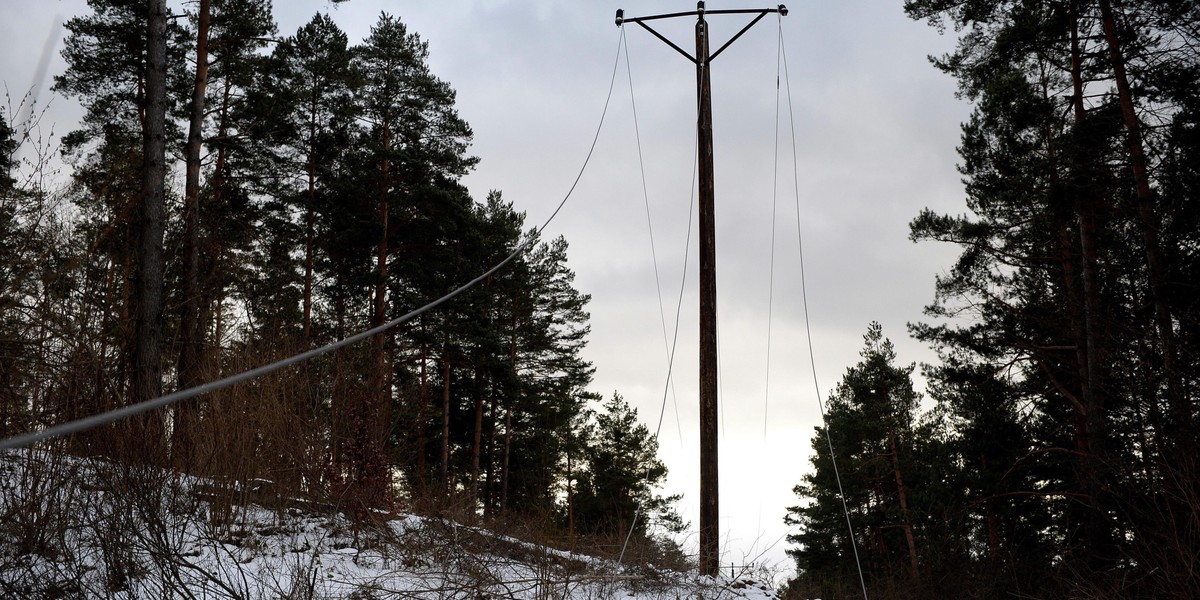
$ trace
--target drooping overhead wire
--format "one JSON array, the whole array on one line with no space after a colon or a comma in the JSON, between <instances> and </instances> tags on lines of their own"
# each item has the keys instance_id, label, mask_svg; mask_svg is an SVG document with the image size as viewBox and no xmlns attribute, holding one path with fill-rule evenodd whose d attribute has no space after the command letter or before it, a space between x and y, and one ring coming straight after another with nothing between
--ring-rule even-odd
<instances>
[{"instance_id":1,"label":"drooping overhead wire","mask_svg":"<svg viewBox=\"0 0 1200 600\"><path fill-rule=\"evenodd\" d=\"M771 348L773 324L773 307L775 263L776 230L779 172L780 86L780 75L782 55L782 35L780 35L777 50L777 65L775 81L775 108L774 123L775 127L773 149L773 169L771 211L770 251L769 270L767 329L765 355L763 424L763 438L765 443L767 431L770 390L771 356ZM781 32L782 16L778 18Z\"/></svg>"},{"instance_id":2,"label":"drooping overhead wire","mask_svg":"<svg viewBox=\"0 0 1200 600\"><path fill-rule=\"evenodd\" d=\"M696 198L696 182L698 163L698 158L694 158L689 197L688 219L686 228L685 245L682 262L681 277L674 318L674 324L668 359L668 367L667 384L673 386L673 366L677 348L683 299L687 283L687 264L690 253L690 245ZM655 434L656 439L661 429L665 407L667 390L664 388L664 396L658 424ZM693 156L697 157L698 139L694 143ZM678 409L676 405L676 412L678 420ZM676 425L681 429L681 425Z\"/></svg>"},{"instance_id":3,"label":"drooping overhead wire","mask_svg":"<svg viewBox=\"0 0 1200 600\"><path fill-rule=\"evenodd\" d=\"M860 559L850 513L838 467L827 416L818 380L807 298L807 290L804 264L803 241L799 202L800 194L798 160L794 113L786 51L781 21L779 27L779 51L782 58L784 80L787 92L789 120L794 166L793 170L796 210L796 226L799 254L801 293L807 344L817 401L824 426L825 436L842 504L851 545L864 600L869 600L864 573Z\"/></svg>"},{"instance_id":4,"label":"drooping overhead wire","mask_svg":"<svg viewBox=\"0 0 1200 600\"><path fill-rule=\"evenodd\" d=\"M768 281L768 306L765 347L763 405L762 448L765 456L768 429L769 415L772 333L773 329L773 308L778 195L779 179L779 146L781 95L780 83L781 77L782 37L778 35L775 83L775 98L772 179L769 274ZM761 532L762 503L763 499L760 495L759 502L757 530ZM781 28L782 17L778 18Z\"/></svg>"},{"instance_id":5,"label":"drooping overhead wire","mask_svg":"<svg viewBox=\"0 0 1200 600\"><path fill-rule=\"evenodd\" d=\"M437 299L384 324L332 343L238 374L132 405L126 406L40 430L0 440L0 451L28 446L39 441L69 435L177 403L238 384L308 360L386 332L451 300L503 268L528 249L539 236L533 235L519 245L504 259L477 277ZM535 230L539 234L545 230L563 208L577 187L592 158L607 115L618 70L621 46L619 40L610 82L600 119L583 164L565 195L547 219Z\"/></svg>"},{"instance_id":6,"label":"drooping overhead wire","mask_svg":"<svg viewBox=\"0 0 1200 600\"><path fill-rule=\"evenodd\" d=\"M679 419L677 396L675 392L672 368L674 345L670 339L663 304L663 296L657 255L652 216L650 208L648 187L636 105L636 98L630 62L630 56L623 26L621 30L622 47L624 51L632 114L644 205L653 267L664 346L668 361L668 367L662 408L655 434L656 439L661 428L666 405L666 397L668 390L674 403L680 443L682 447L682 429ZM678 333L678 310L675 325L675 332ZM686 271L686 248L685 250L685 273Z\"/></svg>"},{"instance_id":7,"label":"drooping overhead wire","mask_svg":"<svg viewBox=\"0 0 1200 600\"><path fill-rule=\"evenodd\" d=\"M694 138L692 178L689 188L689 206L679 292L676 304L673 333L667 348L668 364L660 412L654 435L655 441L659 439L664 419L668 394L674 395L673 368L679 334L682 303L687 282L687 264L690 253L690 245L696 197L696 185L699 141L697 132ZM630 72L629 79L631 102L635 104L633 111L635 132L638 143L639 165L642 171L643 191L646 199L647 222L651 232L652 257L655 263L654 267L659 299L660 316L663 320L664 342L667 334L665 318L662 311L662 296L656 257L653 251L654 246L651 213L650 214L640 137L640 130L636 115L636 105L627 44L625 44L627 70ZM635 511L634 517L618 557L618 563L622 562L635 528L641 516L642 507L639 505ZM678 423L679 411L676 403L677 428L680 433L680 440L682 445L682 426ZM646 478L650 477L648 468Z\"/></svg>"}]
</instances>

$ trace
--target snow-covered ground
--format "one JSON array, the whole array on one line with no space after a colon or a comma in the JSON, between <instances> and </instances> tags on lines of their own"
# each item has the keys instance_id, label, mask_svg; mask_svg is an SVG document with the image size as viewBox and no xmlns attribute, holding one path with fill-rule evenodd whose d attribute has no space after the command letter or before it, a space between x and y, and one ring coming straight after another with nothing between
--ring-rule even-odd
<instances>
[{"instance_id":1,"label":"snow-covered ground","mask_svg":"<svg viewBox=\"0 0 1200 600\"><path fill-rule=\"evenodd\" d=\"M544 599L560 598L635 599L719 598L774 599L770 586L749 577L712 579L643 565L634 566L563 551L443 519L405 515L383 515L374 526L356 528L340 514L329 514L294 503L274 503L277 507L217 502L213 483L146 468L133 468L40 452L22 451L0 454L0 598L110 598L116 600L179 598L183 599L268 598L286 599L487 598Z\"/></svg>"}]
</instances>

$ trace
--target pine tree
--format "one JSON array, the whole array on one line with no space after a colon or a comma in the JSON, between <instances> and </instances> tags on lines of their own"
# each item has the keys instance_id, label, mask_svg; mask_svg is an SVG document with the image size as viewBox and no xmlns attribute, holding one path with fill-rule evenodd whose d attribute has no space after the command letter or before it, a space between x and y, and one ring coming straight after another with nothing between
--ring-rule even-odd
<instances>
[{"instance_id":1,"label":"pine tree","mask_svg":"<svg viewBox=\"0 0 1200 600\"><path fill-rule=\"evenodd\" d=\"M826 404L826 425L817 428L812 441L814 469L794 491L806 503L788 508L787 523L799 526L802 531L787 538L800 547L788 551L796 560L798 577L808 586L828 593L857 581L854 544L872 583L898 579L912 585L920 580L920 551L916 543L916 510L913 491L919 395L915 391L910 377L916 365L897 366L893 344L883 336L880 324L872 322L867 331L861 362L848 370ZM856 537L850 540L834 470L835 460ZM826 432L836 454L831 456Z\"/></svg>"},{"instance_id":2,"label":"pine tree","mask_svg":"<svg viewBox=\"0 0 1200 600\"><path fill-rule=\"evenodd\" d=\"M204 331L214 331L224 318L220 311L231 295L239 292L237 283L248 279L249 264L234 258L248 256L256 239L255 225L263 216L262 192L272 188L267 161L269 139L260 131L261 111L256 90L268 84L264 76L267 58L261 53L276 30L267 0L213 0L209 46L210 61L207 105L212 116L205 138L212 165L200 220L200 274L199 323ZM199 360L211 379L218 374L217 356L209 353Z\"/></svg>"},{"instance_id":3,"label":"pine tree","mask_svg":"<svg viewBox=\"0 0 1200 600\"><path fill-rule=\"evenodd\" d=\"M189 127L184 154L186 175L183 212L182 273L177 386L182 389L197 385L202 380L199 372L202 338L199 313L200 289L199 247L201 164L209 65L209 42L212 11L211 0L200 0L196 17L195 72L192 95L189 104ZM175 423L176 438L173 451L182 449L184 453L189 452L192 424L185 407L179 407Z\"/></svg>"},{"instance_id":4,"label":"pine tree","mask_svg":"<svg viewBox=\"0 0 1200 600\"><path fill-rule=\"evenodd\" d=\"M1149 166L1170 163L1174 149L1187 147L1196 99L1195 11L1183 5L1153 1L951 2L920 0L905 3L910 15L965 30L957 49L934 63L958 79L962 92L977 106L960 146L970 214L952 218L926 212L913 223L913 239L951 241L965 249L953 271L939 280L931 317L959 316L959 322L917 326L917 336L936 345L949 367L936 373L953 412L970 419L961 424L964 443L998 423L1021 451L987 449L989 475L974 480L970 509L986 511L993 549L1012 544L1006 555L1021 558L1002 568L1047 595L1082 588L1093 594L1147 595L1188 588L1188 577L1178 578L1178 554L1161 550L1180 541L1172 515L1190 511L1165 499L1191 497L1197 481L1195 463L1174 458L1194 455L1194 430L1196 377L1180 358L1195 355L1194 338L1187 336L1195 305L1181 301L1190 266L1184 257L1196 234L1166 225L1195 218L1189 190L1176 183L1193 175ZM1073 575L1037 577L1021 559L1054 556ZM972 390L985 391L990 397L973 401ZM1139 580L1135 590L1121 582Z\"/></svg>"},{"instance_id":5,"label":"pine tree","mask_svg":"<svg viewBox=\"0 0 1200 600\"><path fill-rule=\"evenodd\" d=\"M603 404L603 411L589 411L587 424L583 434L586 441L582 451L582 463L587 466L579 471L574 490L572 511L577 532L590 535L609 536L623 540L632 531L640 539L645 539L656 527L670 533L677 533L685 527L673 507L679 496L662 497L655 492L666 479L667 468L657 456L658 442L646 426L638 421L636 409L629 406L620 395L616 393Z\"/></svg>"},{"instance_id":6,"label":"pine tree","mask_svg":"<svg viewBox=\"0 0 1200 600\"><path fill-rule=\"evenodd\" d=\"M27 353L22 342L27 325L17 309L25 302L28 292L20 273L31 258L19 240L27 239L22 233L18 193L13 176L14 156L18 145L4 115L0 113L0 356L4 357L0 375L0 436L15 435L24 431L31 424L29 402L24 392L28 389L24 381L34 371L24 364Z\"/></svg>"},{"instance_id":7,"label":"pine tree","mask_svg":"<svg viewBox=\"0 0 1200 600\"><path fill-rule=\"evenodd\" d=\"M65 39L62 55L67 64L67 70L54 78L54 90L82 101L86 112L80 128L63 137L63 144L68 153L90 143L105 143L121 137L115 132L142 132L146 108L147 3L141 0L88 0L92 14L69 19L64 26L69 33ZM173 83L181 81L186 34L178 24L170 23L167 30L167 51L168 79ZM168 136L178 137L177 125L168 122ZM167 97L170 104L175 97Z\"/></svg>"},{"instance_id":8,"label":"pine tree","mask_svg":"<svg viewBox=\"0 0 1200 600\"><path fill-rule=\"evenodd\" d=\"M162 396L162 351L164 316L163 302L164 286L164 248L166 187L167 43L167 18L165 0L151 0L146 18L147 38L144 112L142 116L142 151L141 186L138 198L137 259L133 282L133 305L134 335L132 343L132 367L129 404L136 404ZM166 443L165 424L157 413L132 418L122 455L125 460L141 460L160 461L165 459Z\"/></svg>"},{"instance_id":9,"label":"pine tree","mask_svg":"<svg viewBox=\"0 0 1200 600\"><path fill-rule=\"evenodd\" d=\"M367 186L364 197L371 202L375 218L374 247L368 324L375 327L386 322L394 304L389 302L389 287L404 287L403 274L391 265L410 238L422 239L421 226L433 223L437 232L445 229L438 219L448 212L461 211L463 196L456 181L476 160L464 154L471 135L470 128L454 113L454 90L429 72L427 44L397 19L382 13L367 39L353 50L352 68L360 75L362 85L356 97L362 130L357 144L362 151L350 160L356 175ZM382 503L388 495L386 473L391 463L383 443L395 409L392 334L381 334L372 339L368 380L363 393L354 395L345 410L349 435L343 456L350 473L348 479L366 504ZM446 382L450 382L450 363L445 362Z\"/></svg>"},{"instance_id":10,"label":"pine tree","mask_svg":"<svg viewBox=\"0 0 1200 600\"><path fill-rule=\"evenodd\" d=\"M537 245L528 258L529 278L525 295L510 298L515 320L512 330L513 367L519 378L521 394L513 400L511 420L506 414L505 439L509 461L505 469L507 494L504 499L507 506L538 506L550 509L555 485L564 471L563 455L570 444L570 425L594 397L585 390L595 369L581 355L589 332L587 306L590 298L573 287L574 274L567 264L567 242L562 237Z\"/></svg>"},{"instance_id":11,"label":"pine tree","mask_svg":"<svg viewBox=\"0 0 1200 600\"><path fill-rule=\"evenodd\" d=\"M151 45L148 17L166 10L148 11L148 3L134 0L90 0L91 14L71 19L64 25L69 32L62 52L68 70L55 77L54 90L79 98L86 110L81 128L63 137L64 152L83 158L75 173L74 199L88 220L80 229L82 235L95 236L83 245L96 250L90 266L101 271L89 275L96 287L84 292L98 307L105 325L100 328L106 350L88 349L90 353L113 354L101 373L87 375L74 393L90 400L70 405L66 414L80 416L137 399L146 399L161 392L160 356L163 325L161 311L163 277L161 253L163 187L157 183L167 161L165 151L178 136L178 128L159 111L168 112L174 96L168 92L182 64L182 29L166 20L157 21L153 31L163 39ZM160 438L162 427L149 418L139 424L151 438ZM110 437L92 434L92 438L109 447L94 450L118 451Z\"/></svg>"},{"instance_id":12,"label":"pine tree","mask_svg":"<svg viewBox=\"0 0 1200 600\"><path fill-rule=\"evenodd\" d=\"M485 516L551 516L560 508L564 487L582 499L581 523L593 533L616 536L633 525L631 505L652 516L634 527L636 537L679 526L669 503L653 492L663 472L644 426L630 434L632 411L615 398L584 434L593 366L584 358L589 297L576 289L564 238L539 241L519 211L496 191L477 202L459 180L477 161L466 152L473 132L456 112L454 90L430 71L427 44L399 20L384 13L365 42L354 48L329 17L320 14L291 37L277 41L267 0L201 0L187 18L168 18L157 0L152 36L144 0L89 0L90 12L67 22L66 71L56 78L56 90L80 100L88 113L66 144L74 169L69 196L75 221L63 225L49 213L20 213L45 199L35 190L16 189L10 174L11 140L4 121L0 126L0 348L10 368L0 369L0 424L7 430L81 417L156 394L175 363L175 387L187 387L380 324L455 289L527 244L528 250L449 305L356 348L151 416L123 449L106 429L76 436L69 449L136 460L129 448L148 439L173 453L175 467L238 479L265 477L291 492L337 498L360 517L404 494L423 500L467 500ZM173 198L171 161L183 166L181 210L162 210ZM633 475L615 483L594 467L612 457Z\"/></svg>"},{"instance_id":13,"label":"pine tree","mask_svg":"<svg viewBox=\"0 0 1200 600\"><path fill-rule=\"evenodd\" d=\"M272 58L269 90L262 90L262 104L271 110L267 133L278 148L278 159L283 163L277 187L285 191L279 199L286 204L299 206L303 212L303 265L302 334L307 341L313 338L313 306L318 228L319 190L327 188L350 141L351 124L354 117L353 91L356 84L350 65L351 56L346 36L326 14L318 14L293 35L276 46Z\"/></svg>"},{"instance_id":14,"label":"pine tree","mask_svg":"<svg viewBox=\"0 0 1200 600\"><path fill-rule=\"evenodd\" d=\"M259 0L206 0L197 7L193 42L195 64L185 112L189 124L187 143L184 147L185 177L178 276L175 291L179 312L177 343L178 353L177 386L184 389L218 377L219 354L207 335L222 318L217 312L234 281L248 277L229 273L248 267L233 256L250 246L252 226L258 212L252 195L258 185L249 174L258 172L263 143L254 139L255 111L247 100L259 83L256 79L262 60L258 53L274 29L267 4ZM180 468L211 461L195 455L201 409L193 402L173 407L172 458ZM203 149L209 148L211 170L202 173ZM208 174L207 189L202 189L202 177Z\"/></svg>"}]
</instances>

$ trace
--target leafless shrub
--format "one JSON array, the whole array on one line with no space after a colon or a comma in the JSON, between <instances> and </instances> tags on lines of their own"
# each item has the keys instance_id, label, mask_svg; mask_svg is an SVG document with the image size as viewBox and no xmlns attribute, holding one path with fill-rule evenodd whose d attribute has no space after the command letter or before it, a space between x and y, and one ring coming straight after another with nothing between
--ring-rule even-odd
<instances>
[{"instance_id":1,"label":"leafless shrub","mask_svg":"<svg viewBox=\"0 0 1200 600\"><path fill-rule=\"evenodd\" d=\"M608 598L633 589L643 596L672 598L683 589L713 597L738 597L738 590L657 569L652 571L558 548L567 542L538 519L509 520L486 528L440 517L408 517L355 524L343 514L250 504L237 506L220 519L213 519L214 504L204 494L221 492L220 484L160 468L21 451L5 456L0 465L8 488L0 506L4 516L22 506L40 507L39 527L56 533L38 544L53 551L18 556L16 543L0 542L0 596L28 598L168 598L316 600L326 598L527 598L531 599ZM20 532L26 524L6 518L0 525Z\"/></svg>"},{"instance_id":2,"label":"leafless shrub","mask_svg":"<svg viewBox=\"0 0 1200 600\"><path fill-rule=\"evenodd\" d=\"M1190 453L1181 453L1167 464L1161 465L1162 481L1156 484L1156 493L1146 505L1136 512L1137 522L1143 524L1137 533L1137 543L1130 551L1129 560L1138 565L1141 576L1134 580L1123 579L1119 592L1129 597L1136 593L1140 597L1167 598L1193 598L1200 588L1200 459Z\"/></svg>"},{"instance_id":3,"label":"leafless shrub","mask_svg":"<svg viewBox=\"0 0 1200 600\"><path fill-rule=\"evenodd\" d=\"M4 455L0 461L0 539L10 540L8 544L0 548L0 572L7 574L0 578L0 589L6 597L77 597L79 590L74 581L79 566L73 564L68 525L72 507L78 500L77 478L71 464L55 454L38 452L12 452Z\"/></svg>"}]
</instances>

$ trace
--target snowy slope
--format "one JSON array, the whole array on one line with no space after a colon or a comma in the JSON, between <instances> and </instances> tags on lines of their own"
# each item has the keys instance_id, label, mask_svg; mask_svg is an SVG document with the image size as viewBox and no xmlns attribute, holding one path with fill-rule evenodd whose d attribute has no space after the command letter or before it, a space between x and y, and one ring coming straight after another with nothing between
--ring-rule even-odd
<instances>
[{"instance_id":1,"label":"snowy slope","mask_svg":"<svg viewBox=\"0 0 1200 600\"><path fill-rule=\"evenodd\" d=\"M550 548L446 520L406 515L382 516L376 526L355 530L343 516L292 507L272 509L253 504L235 505L214 501L213 483L154 470L123 467L104 462L22 451L0 455L0 598L196 598L377 599L392 598L627 598L631 599L720 598L774 599L769 586L749 579L706 578L647 567L635 567Z\"/></svg>"}]
</instances>

